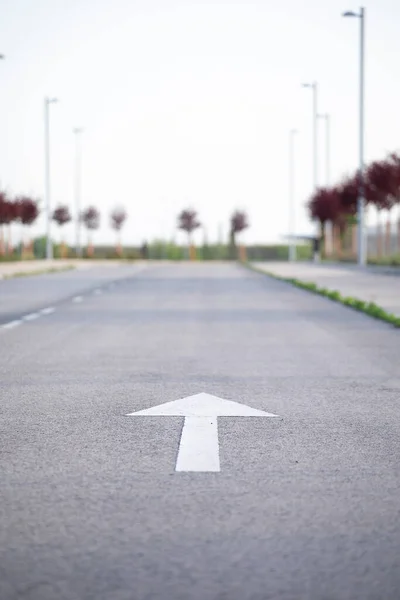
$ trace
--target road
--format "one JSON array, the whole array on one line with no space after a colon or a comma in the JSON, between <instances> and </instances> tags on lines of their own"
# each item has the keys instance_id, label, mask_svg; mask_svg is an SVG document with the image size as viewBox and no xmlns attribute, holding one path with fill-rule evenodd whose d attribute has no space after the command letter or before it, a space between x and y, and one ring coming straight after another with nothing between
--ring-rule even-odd
<instances>
[{"instance_id":1,"label":"road","mask_svg":"<svg viewBox=\"0 0 400 600\"><path fill-rule=\"evenodd\" d=\"M344 296L354 297L367 302L373 302L377 304L388 312L400 317L400 268L393 267L385 268L373 267L361 268L356 265L291 262L282 262L254 263L256 268L284 278L294 278L317 284L318 286L338 291Z\"/></svg>"},{"instance_id":2,"label":"road","mask_svg":"<svg viewBox=\"0 0 400 600\"><path fill-rule=\"evenodd\" d=\"M0 281L3 316L20 322L17 327L0 329L1 454L0 529L0 599L13 600L396 600L400 589L400 504L399 437L400 347L398 330L320 297L234 265L218 263L125 267L85 275L85 293L72 272L48 276L40 307L32 292L43 278L18 280L24 304L3 302L16 282ZM220 470L215 472L175 471L184 417L178 416L131 416L127 414L203 392L278 415L274 418L218 417ZM53 313L23 321L26 311L39 311L55 301L53 281L61 291ZM108 281L118 279L120 283L109 289ZM92 293L101 283L102 294ZM80 292L81 302L70 300Z\"/></svg>"}]
</instances>

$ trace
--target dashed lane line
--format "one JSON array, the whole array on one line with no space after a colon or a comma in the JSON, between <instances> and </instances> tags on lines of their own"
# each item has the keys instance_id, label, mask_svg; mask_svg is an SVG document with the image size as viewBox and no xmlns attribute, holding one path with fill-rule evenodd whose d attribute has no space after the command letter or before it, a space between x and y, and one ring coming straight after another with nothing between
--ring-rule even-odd
<instances>
[{"instance_id":1,"label":"dashed lane line","mask_svg":"<svg viewBox=\"0 0 400 600\"><path fill-rule=\"evenodd\" d=\"M28 314L23 317L22 316L22 320L27 321L31 321L35 320L40 317L39 313L32 313Z\"/></svg>"},{"instance_id":2,"label":"dashed lane line","mask_svg":"<svg viewBox=\"0 0 400 600\"><path fill-rule=\"evenodd\" d=\"M43 315L47 315L51 314L55 312L55 308L53 307L47 307L39 311Z\"/></svg>"},{"instance_id":3,"label":"dashed lane line","mask_svg":"<svg viewBox=\"0 0 400 600\"><path fill-rule=\"evenodd\" d=\"M3 329L12 329L22 324L22 320L16 320L12 321L3 325L2 326Z\"/></svg>"}]
</instances>

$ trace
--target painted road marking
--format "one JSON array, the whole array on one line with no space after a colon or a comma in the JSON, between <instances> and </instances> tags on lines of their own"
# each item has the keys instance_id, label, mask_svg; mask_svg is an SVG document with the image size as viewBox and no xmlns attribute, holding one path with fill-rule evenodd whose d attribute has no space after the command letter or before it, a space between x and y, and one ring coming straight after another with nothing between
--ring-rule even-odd
<instances>
[{"instance_id":1,"label":"painted road marking","mask_svg":"<svg viewBox=\"0 0 400 600\"><path fill-rule=\"evenodd\" d=\"M185 416L179 447L175 470L182 472L220 472L218 429L217 417L277 417L277 415L253 408L246 405L224 399L205 393L201 393L189 397L159 405L152 408L130 413L126 416Z\"/></svg>"},{"instance_id":2,"label":"painted road marking","mask_svg":"<svg viewBox=\"0 0 400 600\"><path fill-rule=\"evenodd\" d=\"M32 321L40 317L38 313L31 313L29 314L24 316L23 319L25 321Z\"/></svg>"},{"instance_id":3,"label":"painted road marking","mask_svg":"<svg viewBox=\"0 0 400 600\"><path fill-rule=\"evenodd\" d=\"M55 308L53 307L46 307L40 311L42 315L47 315L51 314L55 312Z\"/></svg>"},{"instance_id":4,"label":"painted road marking","mask_svg":"<svg viewBox=\"0 0 400 600\"><path fill-rule=\"evenodd\" d=\"M21 320L16 320L12 321L3 325L2 327L5 329L11 329L16 327L23 323L22 322Z\"/></svg>"},{"instance_id":5,"label":"painted road marking","mask_svg":"<svg viewBox=\"0 0 400 600\"><path fill-rule=\"evenodd\" d=\"M83 301L83 297L81 296L77 296L73 298L72 302L77 303L79 303Z\"/></svg>"},{"instance_id":6,"label":"painted road marking","mask_svg":"<svg viewBox=\"0 0 400 600\"><path fill-rule=\"evenodd\" d=\"M98 289L94 290L93 294L96 295L100 295L102 294L102 290L101 289Z\"/></svg>"},{"instance_id":7,"label":"painted road marking","mask_svg":"<svg viewBox=\"0 0 400 600\"><path fill-rule=\"evenodd\" d=\"M218 430L217 417L185 417L181 437L175 471L206 472L219 472L220 468Z\"/></svg>"}]
</instances>

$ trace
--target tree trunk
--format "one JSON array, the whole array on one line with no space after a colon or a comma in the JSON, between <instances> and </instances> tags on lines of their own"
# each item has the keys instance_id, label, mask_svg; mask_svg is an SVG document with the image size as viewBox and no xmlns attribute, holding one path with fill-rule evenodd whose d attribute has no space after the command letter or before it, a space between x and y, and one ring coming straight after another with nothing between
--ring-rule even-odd
<instances>
[{"instance_id":1,"label":"tree trunk","mask_svg":"<svg viewBox=\"0 0 400 600\"><path fill-rule=\"evenodd\" d=\"M234 231L231 231L230 234L229 259L233 260L237 260L237 254L236 237Z\"/></svg>"},{"instance_id":2,"label":"tree trunk","mask_svg":"<svg viewBox=\"0 0 400 600\"><path fill-rule=\"evenodd\" d=\"M387 218L385 236L385 255L386 257L390 256L391 252L391 228L390 213L389 213Z\"/></svg>"},{"instance_id":3,"label":"tree trunk","mask_svg":"<svg viewBox=\"0 0 400 600\"><path fill-rule=\"evenodd\" d=\"M353 224L351 228L351 236L352 234L351 243L351 250L352 258L356 258L357 256L357 236L358 226L357 224Z\"/></svg>"},{"instance_id":4,"label":"tree trunk","mask_svg":"<svg viewBox=\"0 0 400 600\"><path fill-rule=\"evenodd\" d=\"M326 241L325 232L325 225L327 225L323 222L320 222L319 245L319 249L318 253L319 255L324 257L326 256L325 251L325 245Z\"/></svg>"},{"instance_id":5,"label":"tree trunk","mask_svg":"<svg viewBox=\"0 0 400 600\"><path fill-rule=\"evenodd\" d=\"M380 211L378 211L378 219L376 235L376 252L377 258L381 258L382 256L382 233L381 218Z\"/></svg>"},{"instance_id":6,"label":"tree trunk","mask_svg":"<svg viewBox=\"0 0 400 600\"><path fill-rule=\"evenodd\" d=\"M334 252L333 229L333 225L331 222L327 221L325 224L324 229L324 236L325 234L324 243L324 253L325 257L331 257Z\"/></svg>"},{"instance_id":7,"label":"tree trunk","mask_svg":"<svg viewBox=\"0 0 400 600\"><path fill-rule=\"evenodd\" d=\"M246 262L247 260L247 253L246 248L244 244L241 244L239 247L239 258L240 262Z\"/></svg>"},{"instance_id":8,"label":"tree trunk","mask_svg":"<svg viewBox=\"0 0 400 600\"><path fill-rule=\"evenodd\" d=\"M4 243L4 227L2 224L0 227L0 256L4 256L5 252Z\"/></svg>"},{"instance_id":9,"label":"tree trunk","mask_svg":"<svg viewBox=\"0 0 400 600\"><path fill-rule=\"evenodd\" d=\"M340 224L336 223L335 226L335 252L338 259L342 258L342 234L343 236L342 228Z\"/></svg>"},{"instance_id":10,"label":"tree trunk","mask_svg":"<svg viewBox=\"0 0 400 600\"><path fill-rule=\"evenodd\" d=\"M397 223L397 253L400 254L400 216Z\"/></svg>"},{"instance_id":11,"label":"tree trunk","mask_svg":"<svg viewBox=\"0 0 400 600\"><path fill-rule=\"evenodd\" d=\"M117 233L116 246L116 255L119 257L123 256L122 255L122 251L121 240L119 232Z\"/></svg>"},{"instance_id":12,"label":"tree trunk","mask_svg":"<svg viewBox=\"0 0 400 600\"><path fill-rule=\"evenodd\" d=\"M66 249L66 245L64 241L61 241L60 254L61 258L64 259L66 258L66 253L67 255Z\"/></svg>"},{"instance_id":13,"label":"tree trunk","mask_svg":"<svg viewBox=\"0 0 400 600\"><path fill-rule=\"evenodd\" d=\"M8 254L12 255L13 254L12 239L12 233L11 222L8 227L8 233L7 248Z\"/></svg>"},{"instance_id":14,"label":"tree trunk","mask_svg":"<svg viewBox=\"0 0 400 600\"><path fill-rule=\"evenodd\" d=\"M90 237L90 235L88 239L87 254L89 258L91 258L93 257L94 251L92 242Z\"/></svg>"}]
</instances>

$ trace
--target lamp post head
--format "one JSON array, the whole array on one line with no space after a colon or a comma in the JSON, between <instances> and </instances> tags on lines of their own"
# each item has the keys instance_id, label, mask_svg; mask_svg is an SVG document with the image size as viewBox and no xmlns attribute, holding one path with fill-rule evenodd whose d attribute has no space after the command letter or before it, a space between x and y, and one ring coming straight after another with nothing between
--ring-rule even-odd
<instances>
[{"instance_id":1,"label":"lamp post head","mask_svg":"<svg viewBox=\"0 0 400 600\"><path fill-rule=\"evenodd\" d=\"M310 83L302 83L302 87L305 88L307 88L316 89L317 85L317 82L314 82Z\"/></svg>"},{"instance_id":2,"label":"lamp post head","mask_svg":"<svg viewBox=\"0 0 400 600\"><path fill-rule=\"evenodd\" d=\"M344 17L358 17L362 16L360 14L353 11L346 11L342 13L343 18Z\"/></svg>"}]
</instances>

